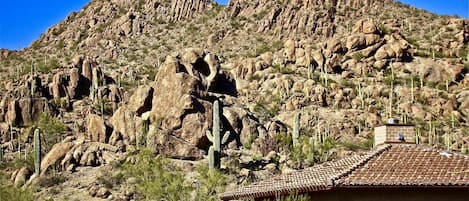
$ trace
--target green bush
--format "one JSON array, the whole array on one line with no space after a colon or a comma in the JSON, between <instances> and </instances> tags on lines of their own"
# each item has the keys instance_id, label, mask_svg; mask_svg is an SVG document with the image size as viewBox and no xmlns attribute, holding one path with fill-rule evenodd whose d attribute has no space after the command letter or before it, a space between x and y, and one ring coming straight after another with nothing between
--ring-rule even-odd
<instances>
[{"instance_id":1,"label":"green bush","mask_svg":"<svg viewBox=\"0 0 469 201\"><path fill-rule=\"evenodd\" d=\"M276 71L277 72L283 74L293 74L295 73L291 68L284 66L279 65L281 64L274 64L273 67Z\"/></svg>"},{"instance_id":2,"label":"green bush","mask_svg":"<svg viewBox=\"0 0 469 201\"><path fill-rule=\"evenodd\" d=\"M125 177L133 177L137 179L139 195L138 200L165 200L170 201L189 200L192 187L188 182L185 182L184 176L179 169L171 165L169 161L160 155L154 156L150 150L142 150L140 153L136 155L136 163L127 163L123 165L123 169Z\"/></svg>"},{"instance_id":3,"label":"green bush","mask_svg":"<svg viewBox=\"0 0 469 201\"><path fill-rule=\"evenodd\" d=\"M61 136L63 132L67 130L67 127L58 119L52 116L51 114L47 113L42 113L38 120L31 126L29 127L29 131L25 132L29 135L27 136L32 136L32 134L36 128L40 128L41 136L42 140L41 145L42 143L42 151L46 153L52 148L52 146L61 140Z\"/></svg>"},{"instance_id":4,"label":"green bush","mask_svg":"<svg viewBox=\"0 0 469 201\"><path fill-rule=\"evenodd\" d=\"M38 63L37 68L38 71L44 73L48 73L52 71L52 70L60 67L60 63L59 62L56 58L51 58L47 63L43 62L42 63Z\"/></svg>"},{"instance_id":5,"label":"green bush","mask_svg":"<svg viewBox=\"0 0 469 201\"><path fill-rule=\"evenodd\" d=\"M126 179L124 174L122 171L114 172L110 172L106 171L105 173L104 171L102 176L101 174L98 178L97 176L97 181L104 186L109 189L117 189L114 187L117 187L122 184L125 180ZM116 164L121 164L119 163L113 163Z\"/></svg>"},{"instance_id":6,"label":"green bush","mask_svg":"<svg viewBox=\"0 0 469 201\"><path fill-rule=\"evenodd\" d=\"M392 33L390 29L386 26L384 24L380 24L379 27L379 28L382 32L384 35L388 35Z\"/></svg>"},{"instance_id":7,"label":"green bush","mask_svg":"<svg viewBox=\"0 0 469 201\"><path fill-rule=\"evenodd\" d=\"M257 139L259 135L258 132L253 132L249 137L248 142L243 145L246 149L250 149L252 145L253 142Z\"/></svg>"},{"instance_id":8,"label":"green bush","mask_svg":"<svg viewBox=\"0 0 469 201\"><path fill-rule=\"evenodd\" d=\"M360 61L364 58L365 58L365 57L362 52L358 52L354 54L351 56L355 59L353 60Z\"/></svg>"},{"instance_id":9,"label":"green bush","mask_svg":"<svg viewBox=\"0 0 469 201\"><path fill-rule=\"evenodd\" d=\"M34 201L33 192L30 188L20 188L16 187L11 184L10 185L4 175L0 172L0 201Z\"/></svg>"},{"instance_id":10,"label":"green bush","mask_svg":"<svg viewBox=\"0 0 469 201\"><path fill-rule=\"evenodd\" d=\"M184 173L178 168L172 165L169 160L160 155L155 155L149 150L145 149L140 151L139 153L130 157L135 157L135 163L127 162L121 166L121 171L114 173L106 174L98 178L98 181L107 187L112 188L123 183L127 179L132 177L137 180L137 191L136 200L157 200L174 201L185 200L208 201L217 201L219 193L224 192L228 179L223 173L217 170L209 170L208 166L204 164L197 167L197 175L194 177L195 181L189 181L184 177Z\"/></svg>"},{"instance_id":11,"label":"green bush","mask_svg":"<svg viewBox=\"0 0 469 201\"><path fill-rule=\"evenodd\" d=\"M323 140L319 139L313 140L315 138L303 135L300 138L300 142L298 146L292 148L290 155L291 159L299 164L309 166L313 165L317 163L321 163L329 161L334 159L335 155L334 148L337 147L337 142L332 138L326 136Z\"/></svg>"},{"instance_id":12,"label":"green bush","mask_svg":"<svg viewBox=\"0 0 469 201\"><path fill-rule=\"evenodd\" d=\"M196 189L196 195L197 193L196 201L215 201L219 200L217 194L224 192L225 188L227 184L227 177L221 172L217 170L209 170L208 166L204 165L199 165L197 169L198 176L197 177L198 185Z\"/></svg>"},{"instance_id":13,"label":"green bush","mask_svg":"<svg viewBox=\"0 0 469 201\"><path fill-rule=\"evenodd\" d=\"M293 145L292 135L285 133L278 133L274 136L278 146L279 146L280 149L287 150L291 150Z\"/></svg>"},{"instance_id":14,"label":"green bush","mask_svg":"<svg viewBox=\"0 0 469 201\"><path fill-rule=\"evenodd\" d=\"M26 167L31 170L34 170L34 154L33 152L29 152L25 158L23 154L19 157L15 157L15 160L11 161L5 161L1 163L0 164L0 169L5 169L9 168L14 169L19 169L25 167Z\"/></svg>"},{"instance_id":15,"label":"green bush","mask_svg":"<svg viewBox=\"0 0 469 201\"><path fill-rule=\"evenodd\" d=\"M270 104L264 100L261 100L257 102L253 109L254 110L253 112L257 114L261 117L266 118L272 118L278 115L278 114L280 110L280 105L277 103L270 103Z\"/></svg>"},{"instance_id":16,"label":"green bush","mask_svg":"<svg viewBox=\"0 0 469 201\"><path fill-rule=\"evenodd\" d=\"M276 40L278 41L274 41L272 44L272 48L276 51L277 51L283 48L284 45L282 41L280 40Z\"/></svg>"},{"instance_id":17,"label":"green bush","mask_svg":"<svg viewBox=\"0 0 469 201\"><path fill-rule=\"evenodd\" d=\"M373 140L372 138L368 138L367 140L357 143L349 142L340 142L339 144L347 149L352 151L365 150L370 150L373 146Z\"/></svg>"}]
</instances>

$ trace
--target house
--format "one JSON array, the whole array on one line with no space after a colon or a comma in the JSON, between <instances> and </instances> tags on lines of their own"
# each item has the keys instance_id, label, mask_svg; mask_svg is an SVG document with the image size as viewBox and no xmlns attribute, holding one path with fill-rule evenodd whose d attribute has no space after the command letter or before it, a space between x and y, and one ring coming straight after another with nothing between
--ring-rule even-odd
<instances>
[{"instance_id":1,"label":"house","mask_svg":"<svg viewBox=\"0 0 469 201\"><path fill-rule=\"evenodd\" d=\"M469 201L469 157L436 149L432 147L416 144L413 125L403 125L389 120L388 124L375 128L375 146L373 150L368 152L346 157L342 159L325 163L301 170L230 190L220 195L221 200L241 200L246 199L261 200L268 199L275 200L274 198L291 194L307 194L312 200L329 201L374 201L378 200L427 201Z\"/></svg>"}]
</instances>

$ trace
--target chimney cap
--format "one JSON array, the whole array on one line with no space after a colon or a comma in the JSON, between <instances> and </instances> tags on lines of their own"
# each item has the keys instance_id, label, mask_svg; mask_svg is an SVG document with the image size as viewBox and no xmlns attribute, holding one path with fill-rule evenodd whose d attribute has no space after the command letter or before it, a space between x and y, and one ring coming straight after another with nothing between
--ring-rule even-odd
<instances>
[{"instance_id":1,"label":"chimney cap","mask_svg":"<svg viewBox=\"0 0 469 201\"><path fill-rule=\"evenodd\" d=\"M399 119L395 118L389 118L387 122L387 124L396 125L394 124L399 124Z\"/></svg>"}]
</instances>

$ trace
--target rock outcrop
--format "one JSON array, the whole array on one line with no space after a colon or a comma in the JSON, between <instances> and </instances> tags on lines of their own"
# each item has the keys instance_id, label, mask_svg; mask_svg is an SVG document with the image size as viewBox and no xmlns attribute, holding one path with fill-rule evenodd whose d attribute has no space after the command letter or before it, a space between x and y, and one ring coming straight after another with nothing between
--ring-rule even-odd
<instances>
[{"instance_id":1,"label":"rock outcrop","mask_svg":"<svg viewBox=\"0 0 469 201\"><path fill-rule=\"evenodd\" d=\"M192 18L201 13L205 12L205 11L210 9L213 5L211 1L207 0L172 0L171 5L171 16L173 20L178 20L176 21L183 19Z\"/></svg>"},{"instance_id":2,"label":"rock outcrop","mask_svg":"<svg viewBox=\"0 0 469 201\"><path fill-rule=\"evenodd\" d=\"M202 158L203 152L183 151L184 150L208 149L208 141L205 136L205 131L208 130L211 124L211 102L208 94L209 88L215 86L218 76L220 67L215 57L211 56L211 53L207 53L201 50L191 49L176 57L168 57L156 76L155 87L150 119L152 124L156 124L161 131L155 140L155 145L165 153L175 157ZM178 155L182 151L189 155ZM173 143L178 143L177 148Z\"/></svg>"},{"instance_id":3,"label":"rock outcrop","mask_svg":"<svg viewBox=\"0 0 469 201\"><path fill-rule=\"evenodd\" d=\"M87 126L88 138L90 141L97 142L105 143L107 142L109 138L107 126L106 126L104 121L100 116L93 114L92 114L88 116Z\"/></svg>"},{"instance_id":4,"label":"rock outcrop","mask_svg":"<svg viewBox=\"0 0 469 201\"><path fill-rule=\"evenodd\" d=\"M53 165L59 165L64 170L73 171L75 167L80 166L95 166L115 161L117 157L116 154L119 150L119 148L108 144L97 142L83 141L83 139L74 139L68 138L62 142L55 144L49 152L45 156L42 161L41 166L41 173L42 175L46 174L49 168Z\"/></svg>"}]
</instances>

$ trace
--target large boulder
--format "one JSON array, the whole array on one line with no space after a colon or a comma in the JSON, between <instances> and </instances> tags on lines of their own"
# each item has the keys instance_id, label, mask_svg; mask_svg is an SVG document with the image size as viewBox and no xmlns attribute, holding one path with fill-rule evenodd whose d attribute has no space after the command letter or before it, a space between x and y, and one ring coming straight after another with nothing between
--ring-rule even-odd
<instances>
[{"instance_id":1,"label":"large boulder","mask_svg":"<svg viewBox=\"0 0 469 201\"><path fill-rule=\"evenodd\" d=\"M57 163L58 161L63 159L69 151L73 148L75 144L72 142L62 142L55 144L52 148L45 156L42 160L41 163L41 175L44 175L48 169L49 168L53 165Z\"/></svg>"},{"instance_id":2,"label":"large boulder","mask_svg":"<svg viewBox=\"0 0 469 201\"><path fill-rule=\"evenodd\" d=\"M152 87L148 86L145 85L138 88L135 92L130 98L129 103L128 101L128 106L130 110L140 116L145 112L150 111L151 109L153 94L154 89Z\"/></svg>"},{"instance_id":3,"label":"large boulder","mask_svg":"<svg viewBox=\"0 0 469 201\"><path fill-rule=\"evenodd\" d=\"M25 184L31 176L33 173L29 168L25 167L19 169L16 174L14 180L14 185L18 187L19 187Z\"/></svg>"},{"instance_id":4,"label":"large boulder","mask_svg":"<svg viewBox=\"0 0 469 201\"><path fill-rule=\"evenodd\" d=\"M384 38L386 42L386 44L382 46L376 51L375 56L374 56L376 60L391 59L395 58L401 60L409 59L411 56L411 47L410 45L405 39L402 35L395 33L397 34L387 35Z\"/></svg>"},{"instance_id":5,"label":"large boulder","mask_svg":"<svg viewBox=\"0 0 469 201\"><path fill-rule=\"evenodd\" d=\"M90 141L100 142L104 143L108 141L109 136L107 133L107 129L106 125L104 121L100 116L93 114L92 114L88 116L87 127L88 137Z\"/></svg>"},{"instance_id":6,"label":"large boulder","mask_svg":"<svg viewBox=\"0 0 469 201\"><path fill-rule=\"evenodd\" d=\"M362 19L355 23L355 24L353 28L352 27L352 32L355 33L373 34L378 34L379 32L379 30L375 23L373 21L364 19Z\"/></svg>"},{"instance_id":7,"label":"large boulder","mask_svg":"<svg viewBox=\"0 0 469 201\"><path fill-rule=\"evenodd\" d=\"M295 54L296 42L294 40L290 39L288 39L284 44L284 52L285 56L288 60L289 61L295 61L296 56Z\"/></svg>"},{"instance_id":8,"label":"large boulder","mask_svg":"<svg viewBox=\"0 0 469 201\"><path fill-rule=\"evenodd\" d=\"M150 124L157 127L148 134L155 137L150 140L156 150L163 152L170 157L181 158L202 158L202 153L200 149L207 150L210 144L204 132L209 130L212 124L212 98L206 93L212 91L220 81L219 66L215 56L209 53L195 49L189 49L180 56L174 57L169 56L158 72L155 80L152 107L150 114Z\"/></svg>"},{"instance_id":9,"label":"large boulder","mask_svg":"<svg viewBox=\"0 0 469 201\"><path fill-rule=\"evenodd\" d=\"M61 169L71 171L77 166L95 166L107 163L114 161L119 160L116 154L118 153L119 149L118 147L103 143L99 142L95 142L85 141L83 137L78 137L77 139L73 137L70 137L65 139L61 142L54 145L50 151L45 156L41 163L41 175L45 174L48 169L53 165L60 165Z\"/></svg>"},{"instance_id":10,"label":"large boulder","mask_svg":"<svg viewBox=\"0 0 469 201\"><path fill-rule=\"evenodd\" d=\"M113 131L111 136L110 139L111 144L115 145L120 137L125 143L124 144L128 145L134 143L136 140L137 124L135 116L135 113L128 109L128 106L125 105L117 109L109 121L113 128Z\"/></svg>"},{"instance_id":11,"label":"large boulder","mask_svg":"<svg viewBox=\"0 0 469 201\"><path fill-rule=\"evenodd\" d=\"M37 120L42 113L47 112L51 112L51 108L49 106L48 100L45 98L37 98L33 99L29 98L23 98L18 101L18 105L20 113L19 117L20 115L22 125L27 125Z\"/></svg>"}]
</instances>

